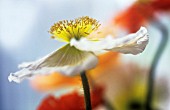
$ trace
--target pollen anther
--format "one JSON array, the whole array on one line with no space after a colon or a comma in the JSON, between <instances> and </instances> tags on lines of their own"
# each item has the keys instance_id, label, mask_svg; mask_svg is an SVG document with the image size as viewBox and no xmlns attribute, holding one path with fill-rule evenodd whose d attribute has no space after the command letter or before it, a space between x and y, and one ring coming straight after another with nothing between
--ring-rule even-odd
<instances>
[{"instance_id":1,"label":"pollen anther","mask_svg":"<svg viewBox=\"0 0 170 110\"><path fill-rule=\"evenodd\" d=\"M85 37L89 35L91 32L96 31L99 27L100 26L99 22L95 19L91 18L87 16L83 16L85 17L80 17L73 20L67 21L69 20L66 20L60 21L56 23L51 27L49 32L54 36L53 38L59 39L63 41L69 42L71 38L80 39L81 37Z\"/></svg>"}]
</instances>

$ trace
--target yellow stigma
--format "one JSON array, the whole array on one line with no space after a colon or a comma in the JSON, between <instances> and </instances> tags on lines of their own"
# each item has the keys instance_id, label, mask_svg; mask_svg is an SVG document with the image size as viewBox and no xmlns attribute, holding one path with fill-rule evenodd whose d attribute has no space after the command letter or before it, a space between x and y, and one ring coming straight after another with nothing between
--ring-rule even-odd
<instances>
[{"instance_id":1,"label":"yellow stigma","mask_svg":"<svg viewBox=\"0 0 170 110\"><path fill-rule=\"evenodd\" d=\"M50 33L52 34L52 38L63 41L68 42L69 42L71 38L74 38L78 40L82 37L86 37L87 36L92 32L97 30L100 25L96 19L91 18L87 16L83 17L80 17L76 19L68 21L69 20L58 21L60 22L55 23L50 29Z\"/></svg>"}]
</instances>

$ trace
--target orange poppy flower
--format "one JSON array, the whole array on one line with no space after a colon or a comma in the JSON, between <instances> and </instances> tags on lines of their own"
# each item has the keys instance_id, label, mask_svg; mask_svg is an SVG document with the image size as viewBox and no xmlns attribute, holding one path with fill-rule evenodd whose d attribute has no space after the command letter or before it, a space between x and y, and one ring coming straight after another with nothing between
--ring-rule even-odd
<instances>
[{"instance_id":1,"label":"orange poppy flower","mask_svg":"<svg viewBox=\"0 0 170 110\"><path fill-rule=\"evenodd\" d=\"M35 78L30 82L33 88L39 91L47 91L56 89L61 88L63 88L69 86L77 86L75 87L81 86L81 80L79 76L70 77L63 75L59 73L52 73L54 74L47 75L35 76Z\"/></svg>"},{"instance_id":2,"label":"orange poppy flower","mask_svg":"<svg viewBox=\"0 0 170 110\"><path fill-rule=\"evenodd\" d=\"M154 13L160 11L169 11L170 9L170 0L139 0L136 2L126 10L114 18L114 24L115 24L122 27L126 29L130 32L134 32L139 29L140 26L145 25L148 21L149 20L154 17Z\"/></svg>"},{"instance_id":3,"label":"orange poppy flower","mask_svg":"<svg viewBox=\"0 0 170 110\"><path fill-rule=\"evenodd\" d=\"M152 18L153 16L154 11L150 4L147 2L135 2L133 5L123 12L114 18L114 24L115 24L122 27L126 29L130 32L134 32L138 30L142 25L146 24L148 19Z\"/></svg>"},{"instance_id":4,"label":"orange poppy flower","mask_svg":"<svg viewBox=\"0 0 170 110\"><path fill-rule=\"evenodd\" d=\"M156 11L169 11L170 9L170 0L152 0L151 5Z\"/></svg>"},{"instance_id":5,"label":"orange poppy flower","mask_svg":"<svg viewBox=\"0 0 170 110\"><path fill-rule=\"evenodd\" d=\"M72 92L74 93L67 94L60 97L61 98L56 98L55 96L51 95L50 95L44 99L43 100L39 106L38 106L37 110L85 110L84 101L84 96L77 93L78 92ZM94 88L91 92L91 98L92 104L92 108L94 108L102 104L103 102L103 88L101 87L98 87Z\"/></svg>"},{"instance_id":6,"label":"orange poppy flower","mask_svg":"<svg viewBox=\"0 0 170 110\"><path fill-rule=\"evenodd\" d=\"M99 62L97 66L95 66L97 67L88 71L89 76L93 78L94 79L98 79L96 78L100 77L100 74L107 74L108 72L109 71L115 67L117 67L120 63L120 59L119 61L120 54L115 52L110 52L103 54L99 56Z\"/></svg>"}]
</instances>

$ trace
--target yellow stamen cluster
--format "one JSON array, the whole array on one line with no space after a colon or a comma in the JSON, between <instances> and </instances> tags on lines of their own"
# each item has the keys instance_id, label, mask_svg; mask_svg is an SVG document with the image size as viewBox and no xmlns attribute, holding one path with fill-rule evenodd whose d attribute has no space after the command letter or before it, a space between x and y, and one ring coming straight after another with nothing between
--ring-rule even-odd
<instances>
[{"instance_id":1,"label":"yellow stamen cluster","mask_svg":"<svg viewBox=\"0 0 170 110\"><path fill-rule=\"evenodd\" d=\"M91 18L87 16L83 17L80 17L76 19L68 21L69 20L66 20L60 21L56 23L51 27L50 32L53 36L51 37L53 38L67 42L69 42L71 38L74 38L78 40L82 37L86 37L87 36L92 32L96 30L97 30L100 25L96 19Z\"/></svg>"}]
</instances>

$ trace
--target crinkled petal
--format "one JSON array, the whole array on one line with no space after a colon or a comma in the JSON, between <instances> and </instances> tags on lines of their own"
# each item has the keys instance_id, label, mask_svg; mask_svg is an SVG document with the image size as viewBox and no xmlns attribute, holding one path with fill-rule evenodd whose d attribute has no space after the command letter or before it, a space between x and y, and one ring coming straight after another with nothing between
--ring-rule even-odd
<instances>
[{"instance_id":1,"label":"crinkled petal","mask_svg":"<svg viewBox=\"0 0 170 110\"><path fill-rule=\"evenodd\" d=\"M106 38L102 39L99 41L92 41L85 38L83 38L78 41L74 39L71 40L70 44L80 50L85 51L91 51L93 52L106 50L107 51L111 51L120 52L126 54L137 54L142 53L148 43L149 38L148 36L147 29L145 27L141 27L136 33L130 34L124 37L118 38L114 38L111 36L107 36Z\"/></svg>"},{"instance_id":2,"label":"crinkled petal","mask_svg":"<svg viewBox=\"0 0 170 110\"><path fill-rule=\"evenodd\" d=\"M39 74L46 74L55 72L59 72L65 75L74 75L78 74L83 71L86 70L90 69L96 66L98 59L92 52L88 52L82 51L79 50L74 47L67 44L67 45L63 47L56 51L55 51L41 59L34 62L22 63L24 64L19 65L19 67L21 70L15 73L11 73L9 77L8 78L10 82L12 81L20 83L23 79L28 78L29 78L34 75Z\"/></svg>"}]
</instances>

